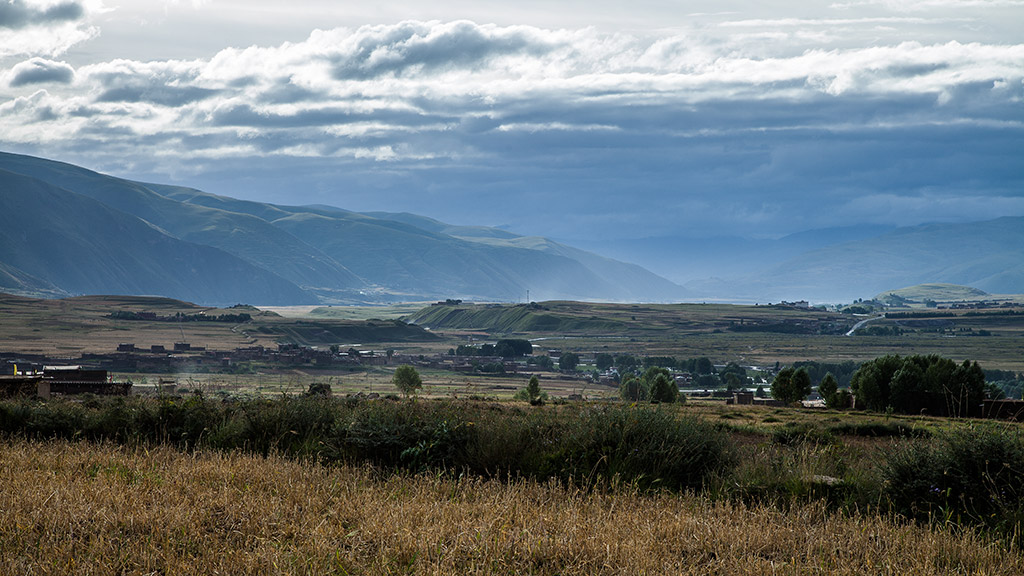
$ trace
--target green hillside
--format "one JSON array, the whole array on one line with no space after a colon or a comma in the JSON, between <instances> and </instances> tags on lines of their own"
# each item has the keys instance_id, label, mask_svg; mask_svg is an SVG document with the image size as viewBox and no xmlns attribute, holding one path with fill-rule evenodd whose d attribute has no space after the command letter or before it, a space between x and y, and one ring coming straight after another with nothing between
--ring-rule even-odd
<instances>
[{"instance_id":1,"label":"green hillside","mask_svg":"<svg viewBox=\"0 0 1024 576\"><path fill-rule=\"evenodd\" d=\"M905 301L916 303L922 303L928 300L939 302L976 301L991 296L983 291L972 287L949 284L935 283L933 284L922 284L895 290L890 290L879 294L874 298L881 300L894 296Z\"/></svg>"},{"instance_id":2,"label":"green hillside","mask_svg":"<svg viewBox=\"0 0 1024 576\"><path fill-rule=\"evenodd\" d=\"M314 248L261 218L248 214L182 202L162 196L143 184L111 177L73 166L26 156L0 154L0 168L20 173L91 198L117 210L136 216L180 239L221 249L302 287L358 290L364 286L364 282L342 266Z\"/></svg>"},{"instance_id":3,"label":"green hillside","mask_svg":"<svg viewBox=\"0 0 1024 576\"><path fill-rule=\"evenodd\" d=\"M589 317L573 315L566 310L552 310L548 305L468 305L462 306L434 305L406 318L409 323L431 328L467 330L478 330L502 334L537 332L576 333L598 333L624 330L627 326L620 321L604 319L594 316Z\"/></svg>"},{"instance_id":4,"label":"green hillside","mask_svg":"<svg viewBox=\"0 0 1024 576\"><path fill-rule=\"evenodd\" d=\"M157 294L180 299L229 304L241 302L271 303L312 301L311 296L292 283L216 248L182 241L137 218L89 198L22 175L0 170L0 213L5 215L4 225L0 229L0 253L4 261L0 273L0 289L17 293L53 296L76 294Z\"/></svg>"}]
</instances>

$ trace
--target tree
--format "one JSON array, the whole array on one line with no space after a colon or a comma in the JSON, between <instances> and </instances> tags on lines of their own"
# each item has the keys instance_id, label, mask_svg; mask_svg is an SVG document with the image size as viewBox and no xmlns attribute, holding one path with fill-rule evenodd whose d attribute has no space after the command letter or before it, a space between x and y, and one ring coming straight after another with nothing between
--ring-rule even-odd
<instances>
[{"instance_id":1,"label":"tree","mask_svg":"<svg viewBox=\"0 0 1024 576\"><path fill-rule=\"evenodd\" d=\"M510 358L531 355L533 352L533 345L528 340L522 339L503 339L496 342L495 347L495 353L504 358Z\"/></svg>"},{"instance_id":2,"label":"tree","mask_svg":"<svg viewBox=\"0 0 1024 576\"><path fill-rule=\"evenodd\" d=\"M862 364L851 380L851 389L857 396L858 400L871 410L880 411L890 408L899 413L916 413L924 408L939 407L934 403L939 400L944 411L952 416L969 416L983 399L985 392L985 374L978 365L967 360L958 365L951 360L937 355L901 357L897 355L887 355Z\"/></svg>"},{"instance_id":3,"label":"tree","mask_svg":"<svg viewBox=\"0 0 1024 576\"><path fill-rule=\"evenodd\" d=\"M818 386L818 392L825 402L827 408L834 409L842 407L838 405L838 382L831 372L828 372L821 381Z\"/></svg>"},{"instance_id":4,"label":"tree","mask_svg":"<svg viewBox=\"0 0 1024 576\"><path fill-rule=\"evenodd\" d=\"M720 380L725 383L729 391L736 390L748 386L750 381L746 374L746 370L734 362L729 362L719 373Z\"/></svg>"},{"instance_id":5,"label":"tree","mask_svg":"<svg viewBox=\"0 0 1024 576\"><path fill-rule=\"evenodd\" d=\"M679 397L679 391L672 378L662 373L658 373L649 385L651 402L675 403Z\"/></svg>"},{"instance_id":6,"label":"tree","mask_svg":"<svg viewBox=\"0 0 1024 576\"><path fill-rule=\"evenodd\" d=\"M407 397L415 393L422 388L422 381L420 376L414 367L410 365L403 364L397 367L392 378L392 383Z\"/></svg>"},{"instance_id":7,"label":"tree","mask_svg":"<svg viewBox=\"0 0 1024 576\"><path fill-rule=\"evenodd\" d=\"M980 404L985 396L985 378L984 373L977 362L965 361L953 371L951 380L946 392L946 398L949 405L951 415L958 416L969 416L972 412L972 408Z\"/></svg>"},{"instance_id":8,"label":"tree","mask_svg":"<svg viewBox=\"0 0 1024 576\"><path fill-rule=\"evenodd\" d=\"M545 392L541 390L538 377L535 375L530 378L527 386L516 393L514 399L527 401L532 405L543 405L547 400L548 396Z\"/></svg>"},{"instance_id":9,"label":"tree","mask_svg":"<svg viewBox=\"0 0 1024 576\"><path fill-rule=\"evenodd\" d=\"M790 367L780 370L777 374L771 385L771 393L773 397L787 404L791 404L804 399L811 392L811 382L810 377L806 370L802 368L797 370Z\"/></svg>"},{"instance_id":10,"label":"tree","mask_svg":"<svg viewBox=\"0 0 1024 576\"><path fill-rule=\"evenodd\" d=\"M624 376L628 373L633 373L641 365L641 361L634 356L628 354L624 354L615 357L614 361L619 373Z\"/></svg>"},{"instance_id":11,"label":"tree","mask_svg":"<svg viewBox=\"0 0 1024 576\"><path fill-rule=\"evenodd\" d=\"M527 364L535 365L539 368L546 370L552 370L554 366L553 360L547 355L538 356L527 358Z\"/></svg>"},{"instance_id":12,"label":"tree","mask_svg":"<svg viewBox=\"0 0 1024 576\"><path fill-rule=\"evenodd\" d=\"M712 374L714 371L714 367L711 361L706 357L701 357L696 360L695 366L695 370L697 374L701 375L708 374Z\"/></svg>"},{"instance_id":13,"label":"tree","mask_svg":"<svg viewBox=\"0 0 1024 576\"><path fill-rule=\"evenodd\" d=\"M559 359L559 367L561 370L574 371L579 363L579 356L572 352L563 352Z\"/></svg>"},{"instance_id":14,"label":"tree","mask_svg":"<svg viewBox=\"0 0 1024 576\"><path fill-rule=\"evenodd\" d=\"M607 370L614 365L614 358L611 354L607 353L598 353L595 357L595 362L597 370L603 371Z\"/></svg>"},{"instance_id":15,"label":"tree","mask_svg":"<svg viewBox=\"0 0 1024 576\"><path fill-rule=\"evenodd\" d=\"M633 374L625 375L619 385L619 394L622 399L635 402L648 400L649 396L649 392L643 382Z\"/></svg>"}]
</instances>

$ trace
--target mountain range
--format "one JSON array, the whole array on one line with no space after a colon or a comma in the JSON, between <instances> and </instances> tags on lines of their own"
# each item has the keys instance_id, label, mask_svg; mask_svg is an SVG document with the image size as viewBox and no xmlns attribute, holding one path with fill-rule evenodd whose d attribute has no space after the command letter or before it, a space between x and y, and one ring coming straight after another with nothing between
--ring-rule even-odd
<instances>
[{"instance_id":1,"label":"mountain range","mask_svg":"<svg viewBox=\"0 0 1024 576\"><path fill-rule=\"evenodd\" d=\"M1006 217L984 222L933 224L901 228L867 225L804 232L769 240L734 237L708 238L652 238L588 246L641 265L630 264L546 238L520 236L501 229L478 226L457 226L410 213L357 213L330 206L284 206L220 196L185 187L125 180L61 162L0 152L0 291L33 296L58 297L83 294L159 295L205 304L343 304L450 299L509 302L552 299L637 302L807 300L813 302L845 302L920 283L947 283L969 286L995 294L1024 293L1024 217Z\"/></svg>"},{"instance_id":2,"label":"mountain range","mask_svg":"<svg viewBox=\"0 0 1024 576\"><path fill-rule=\"evenodd\" d=\"M684 286L698 294L727 294L736 299L767 301L800 298L815 302L846 302L913 285L941 283L969 286L991 294L1004 295L1024 293L1024 217L1008 217L986 221L963 223L939 223L900 228L869 237L825 246L774 262L766 259L759 270L727 280L715 279L688 282Z\"/></svg>"},{"instance_id":3,"label":"mountain range","mask_svg":"<svg viewBox=\"0 0 1024 576\"><path fill-rule=\"evenodd\" d=\"M138 182L112 177L65 163L0 152L0 210L6 221L0 229L0 291L52 297L91 293L160 295L207 304L253 303L268 304L360 303L443 298L509 301L551 299L638 301L673 301L687 298L685 289L638 266L617 261L542 238L519 236L493 228L453 226L417 215L384 213L362 214L325 206L280 206L214 195L190 188Z\"/></svg>"}]
</instances>

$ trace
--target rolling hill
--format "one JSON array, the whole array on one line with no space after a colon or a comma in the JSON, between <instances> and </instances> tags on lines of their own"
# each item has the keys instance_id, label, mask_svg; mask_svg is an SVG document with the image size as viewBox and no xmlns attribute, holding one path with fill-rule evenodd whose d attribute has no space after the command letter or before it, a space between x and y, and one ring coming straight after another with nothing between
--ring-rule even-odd
<instances>
[{"instance_id":1,"label":"rolling hill","mask_svg":"<svg viewBox=\"0 0 1024 576\"><path fill-rule=\"evenodd\" d=\"M533 299L675 301L686 297L685 290L647 270L539 238L526 238L489 228L455 227L417 216L359 214L337 208L318 206L280 206L219 196L188 188L123 180L68 164L28 156L0 153L0 170L5 171L5 199L21 202L9 208L24 222L9 232L0 254L0 289L27 294L56 296L86 293L140 293L166 295L215 304L243 301L265 304L346 303L443 298L479 300L522 300L528 291ZM36 234L31 247L16 247L17 234ZM60 222L58 234L44 234L48 222ZM44 189L52 199L42 203ZM100 218L102 227L89 222Z\"/></svg>"},{"instance_id":2,"label":"rolling hill","mask_svg":"<svg viewBox=\"0 0 1024 576\"><path fill-rule=\"evenodd\" d=\"M85 196L73 193L29 177L0 170L0 212L6 217L0 230L0 290L16 293L35 293L53 297L90 293L156 295L195 301L226 303L258 301L316 302L315 298L293 284L218 248L182 241L145 222Z\"/></svg>"}]
</instances>

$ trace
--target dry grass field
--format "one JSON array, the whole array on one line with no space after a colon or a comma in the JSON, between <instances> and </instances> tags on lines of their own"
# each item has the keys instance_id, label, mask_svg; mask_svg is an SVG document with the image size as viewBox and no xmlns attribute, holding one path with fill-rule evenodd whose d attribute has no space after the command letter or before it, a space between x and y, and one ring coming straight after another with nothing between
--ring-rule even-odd
<instances>
[{"instance_id":1,"label":"dry grass field","mask_svg":"<svg viewBox=\"0 0 1024 576\"><path fill-rule=\"evenodd\" d=\"M708 500L694 495L643 495L625 490L588 492L552 483L489 480L438 475L385 475L370 468L330 467L282 458L208 452L185 453L166 447L143 449L81 443L5 439L0 442L0 574L804 574L1024 574L1024 559L969 530L902 524L874 513L838 515L817 504L794 504L789 510Z\"/></svg>"}]
</instances>

